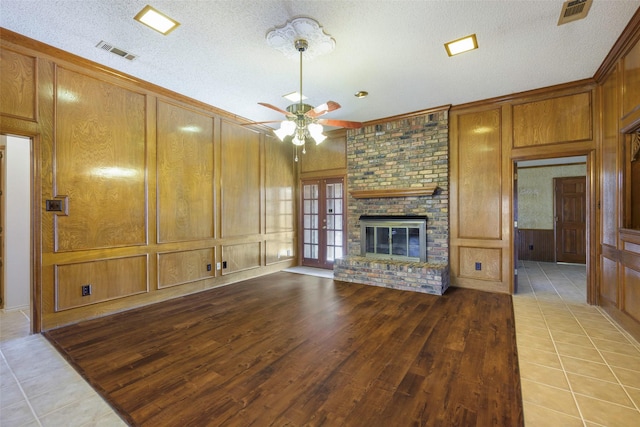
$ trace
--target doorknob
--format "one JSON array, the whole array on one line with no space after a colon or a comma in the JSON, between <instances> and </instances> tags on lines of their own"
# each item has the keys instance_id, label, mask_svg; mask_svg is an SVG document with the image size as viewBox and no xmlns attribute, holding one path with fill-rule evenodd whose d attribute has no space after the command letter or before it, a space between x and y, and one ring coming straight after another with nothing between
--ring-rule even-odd
<instances>
[{"instance_id":1,"label":"doorknob","mask_svg":"<svg viewBox=\"0 0 640 427\"><path fill-rule=\"evenodd\" d=\"M324 226L323 225L322 229L326 229L328 227Z\"/></svg>"}]
</instances>

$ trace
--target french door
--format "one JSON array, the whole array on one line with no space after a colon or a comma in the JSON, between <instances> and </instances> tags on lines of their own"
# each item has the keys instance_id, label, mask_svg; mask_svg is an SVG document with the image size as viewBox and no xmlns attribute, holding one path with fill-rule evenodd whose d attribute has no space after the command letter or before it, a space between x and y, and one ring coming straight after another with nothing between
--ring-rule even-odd
<instances>
[{"instance_id":1,"label":"french door","mask_svg":"<svg viewBox=\"0 0 640 427\"><path fill-rule=\"evenodd\" d=\"M328 178L324 179L304 180L302 184L302 203L301 212L302 216L301 243L302 265L321 268L332 269L334 260L343 256L346 239L345 233L344 188L344 178Z\"/></svg>"}]
</instances>

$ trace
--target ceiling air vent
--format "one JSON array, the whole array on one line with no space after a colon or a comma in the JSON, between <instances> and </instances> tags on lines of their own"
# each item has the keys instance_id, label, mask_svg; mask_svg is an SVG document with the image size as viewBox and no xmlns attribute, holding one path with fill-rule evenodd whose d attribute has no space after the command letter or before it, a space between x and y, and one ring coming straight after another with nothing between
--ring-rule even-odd
<instances>
[{"instance_id":1,"label":"ceiling air vent","mask_svg":"<svg viewBox=\"0 0 640 427\"><path fill-rule=\"evenodd\" d=\"M557 25L560 25L585 18L587 15L593 0L569 0L564 2L562 8L559 20Z\"/></svg>"},{"instance_id":2,"label":"ceiling air vent","mask_svg":"<svg viewBox=\"0 0 640 427\"><path fill-rule=\"evenodd\" d=\"M104 41L100 41L96 46L98 48L112 53L122 57L129 60L133 60L137 58L137 55L131 53L113 46L113 45Z\"/></svg>"}]
</instances>

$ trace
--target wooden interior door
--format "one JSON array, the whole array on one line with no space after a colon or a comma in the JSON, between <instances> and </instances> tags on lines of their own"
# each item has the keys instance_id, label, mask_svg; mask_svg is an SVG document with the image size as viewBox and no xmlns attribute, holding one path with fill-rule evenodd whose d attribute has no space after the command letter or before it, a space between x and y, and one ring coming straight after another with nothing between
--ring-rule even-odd
<instances>
[{"instance_id":1,"label":"wooden interior door","mask_svg":"<svg viewBox=\"0 0 640 427\"><path fill-rule=\"evenodd\" d=\"M344 178L328 178L322 179L306 180L302 182L302 225L301 229L302 235L300 239L302 243L302 265L328 269L333 269L334 260L343 256L346 236L344 232L346 216L344 210Z\"/></svg>"},{"instance_id":2,"label":"wooden interior door","mask_svg":"<svg viewBox=\"0 0 640 427\"><path fill-rule=\"evenodd\" d=\"M586 264L586 177L567 177L563 178L554 178L554 190L555 198L554 209L556 248L556 262L580 263Z\"/></svg>"}]
</instances>

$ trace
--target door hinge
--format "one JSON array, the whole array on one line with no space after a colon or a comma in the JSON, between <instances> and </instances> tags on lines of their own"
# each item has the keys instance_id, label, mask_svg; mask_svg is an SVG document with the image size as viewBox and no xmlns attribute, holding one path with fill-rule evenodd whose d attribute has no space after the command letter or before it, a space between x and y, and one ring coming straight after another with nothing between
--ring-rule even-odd
<instances>
[{"instance_id":1,"label":"door hinge","mask_svg":"<svg viewBox=\"0 0 640 427\"><path fill-rule=\"evenodd\" d=\"M516 219L514 222L514 228L518 228L518 222Z\"/></svg>"},{"instance_id":2,"label":"door hinge","mask_svg":"<svg viewBox=\"0 0 640 427\"><path fill-rule=\"evenodd\" d=\"M514 271L514 275L517 276L518 275L518 271L516 268Z\"/></svg>"}]
</instances>

